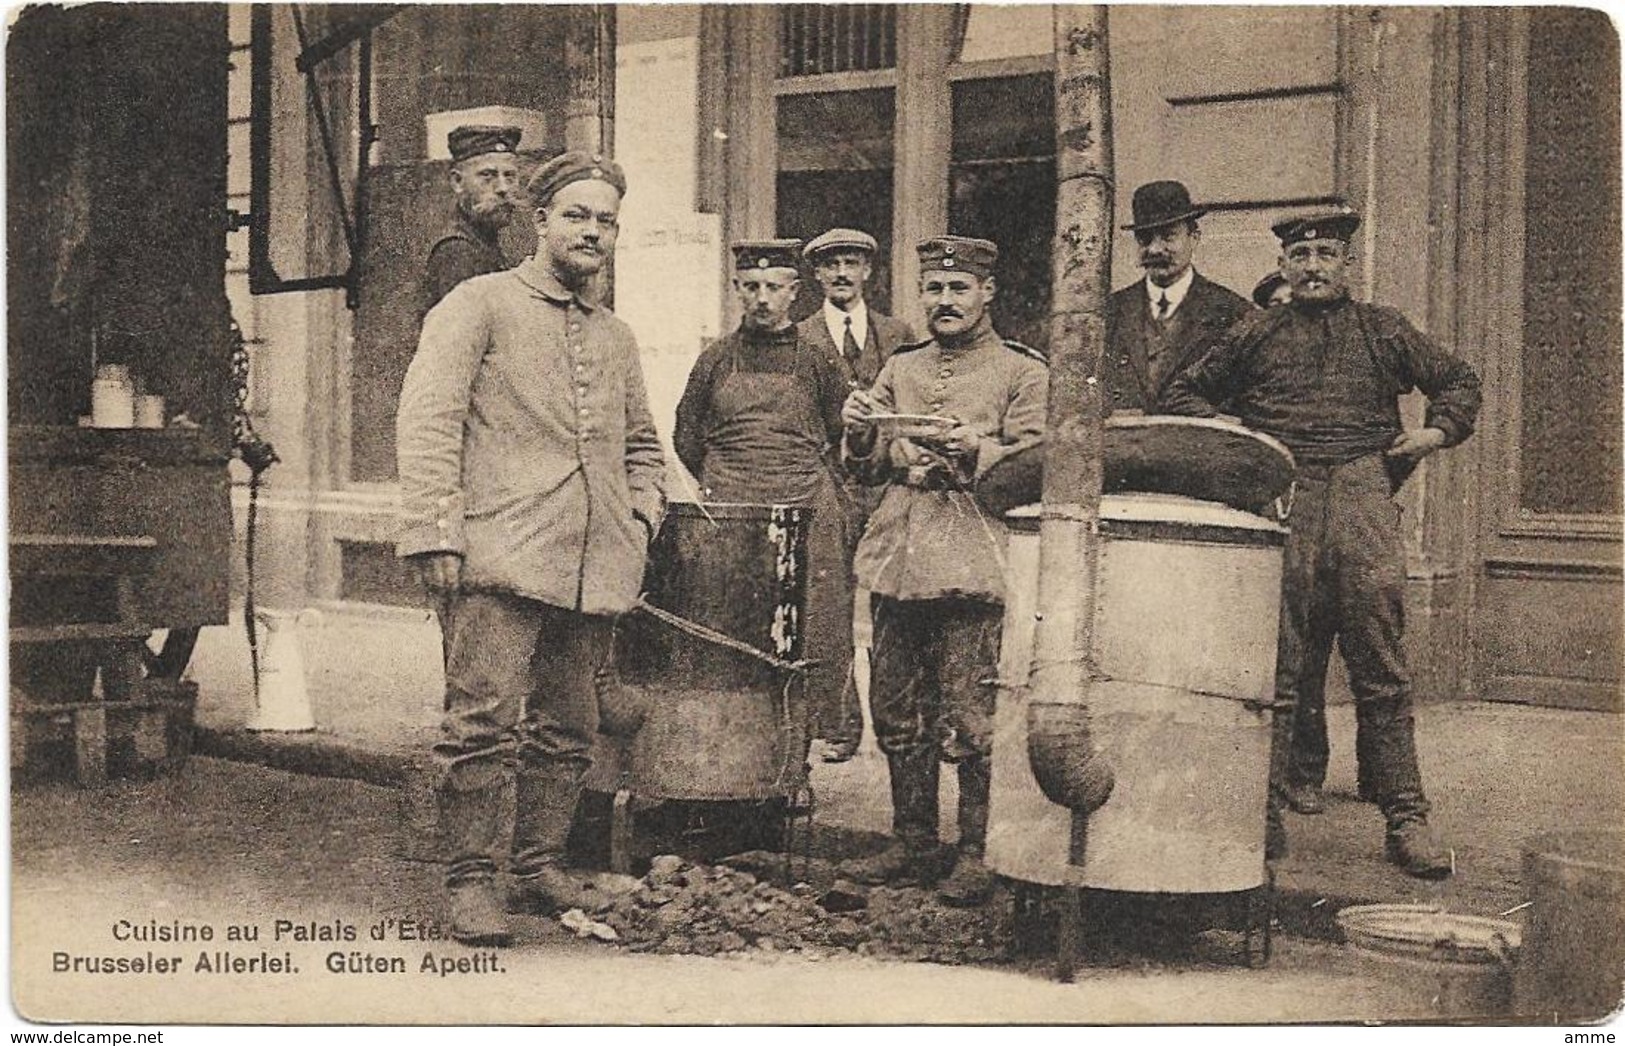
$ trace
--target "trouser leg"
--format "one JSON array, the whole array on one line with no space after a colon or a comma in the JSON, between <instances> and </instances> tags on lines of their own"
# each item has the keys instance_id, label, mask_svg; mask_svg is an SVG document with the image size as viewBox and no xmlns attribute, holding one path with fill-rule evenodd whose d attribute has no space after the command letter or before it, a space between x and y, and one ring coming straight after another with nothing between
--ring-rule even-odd
<instances>
[{"instance_id":1,"label":"trouser leg","mask_svg":"<svg viewBox=\"0 0 1625 1046\"><path fill-rule=\"evenodd\" d=\"M1410 681L1403 650L1404 555L1397 507L1379 459L1362 458L1339 469L1333 507L1335 526L1336 573L1342 629L1340 641L1356 703L1357 727L1367 753L1369 783L1390 827L1425 819L1430 809L1422 785L1415 744Z\"/></svg>"},{"instance_id":2,"label":"trouser leg","mask_svg":"<svg viewBox=\"0 0 1625 1046\"><path fill-rule=\"evenodd\" d=\"M609 660L613 620L545 606L540 613L541 637L535 652L533 678L538 682L531 694L518 733L517 801L511 867L516 876L533 875L540 866L561 862L579 797L581 778L590 765L591 739L598 729L599 679Z\"/></svg>"},{"instance_id":3,"label":"trouser leg","mask_svg":"<svg viewBox=\"0 0 1625 1046\"><path fill-rule=\"evenodd\" d=\"M987 827L993 733L1002 610L995 605L959 600L942 600L936 652L938 681L942 697L942 716L936 730L943 759L958 765L959 789L958 815L961 850L979 857L983 853Z\"/></svg>"},{"instance_id":4,"label":"trouser leg","mask_svg":"<svg viewBox=\"0 0 1625 1046\"><path fill-rule=\"evenodd\" d=\"M931 643L929 615L910 603L877 596L872 601L874 621L873 658L870 693L877 740L888 761L891 784L894 836L915 848L935 842L938 832L939 751L928 726L935 721L938 700L934 675L921 657Z\"/></svg>"},{"instance_id":5,"label":"trouser leg","mask_svg":"<svg viewBox=\"0 0 1625 1046\"><path fill-rule=\"evenodd\" d=\"M1335 606L1322 575L1326 536L1327 482L1317 477L1300 475L1283 566L1283 602L1277 670L1277 692L1293 701L1290 755L1287 765L1287 782L1294 786L1323 784L1329 752L1324 709L1325 678L1336 629Z\"/></svg>"},{"instance_id":6,"label":"trouser leg","mask_svg":"<svg viewBox=\"0 0 1625 1046\"><path fill-rule=\"evenodd\" d=\"M484 593L465 593L457 597L450 619L446 661L446 711L433 755L438 780L436 792L440 815L442 851L448 884L490 877L494 873L506 811L501 806L512 778L516 747L516 727L532 683L531 662L537 635L533 603L513 597Z\"/></svg>"}]
</instances>

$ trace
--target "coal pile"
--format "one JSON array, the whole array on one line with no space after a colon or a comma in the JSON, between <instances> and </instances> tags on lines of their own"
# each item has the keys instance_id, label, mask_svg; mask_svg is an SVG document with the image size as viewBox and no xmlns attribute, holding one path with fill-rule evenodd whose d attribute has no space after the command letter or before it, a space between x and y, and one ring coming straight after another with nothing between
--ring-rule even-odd
<instances>
[{"instance_id":1,"label":"coal pile","mask_svg":"<svg viewBox=\"0 0 1625 1046\"><path fill-rule=\"evenodd\" d=\"M613 930L618 943L632 951L700 955L792 953L814 958L839 953L954 964L991 961L1002 956L1010 933L1008 905L996 902L979 909L956 909L942 905L931 890L916 888L868 888L839 879L822 861L788 886L772 881L758 862L756 871L727 864L709 865L666 855L654 859L647 876L624 883L624 891L606 899L590 918Z\"/></svg>"}]
</instances>

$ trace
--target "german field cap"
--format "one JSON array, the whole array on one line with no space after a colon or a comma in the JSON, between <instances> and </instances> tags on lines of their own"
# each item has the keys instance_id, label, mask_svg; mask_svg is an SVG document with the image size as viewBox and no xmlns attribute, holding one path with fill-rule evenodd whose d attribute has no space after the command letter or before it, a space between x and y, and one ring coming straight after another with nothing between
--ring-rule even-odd
<instances>
[{"instance_id":1,"label":"german field cap","mask_svg":"<svg viewBox=\"0 0 1625 1046\"><path fill-rule=\"evenodd\" d=\"M1287 284L1285 277L1278 271L1271 271L1258 281L1251 293L1251 300L1261 308L1268 308L1275 293Z\"/></svg>"},{"instance_id":2,"label":"german field cap","mask_svg":"<svg viewBox=\"0 0 1625 1046\"><path fill-rule=\"evenodd\" d=\"M939 236L920 242L917 246L920 271L964 271L981 278L991 277L999 255L999 247L989 240L955 236Z\"/></svg>"},{"instance_id":3,"label":"german field cap","mask_svg":"<svg viewBox=\"0 0 1625 1046\"><path fill-rule=\"evenodd\" d=\"M736 270L757 270L775 268L798 269L797 258L802 245L799 239L774 239L770 240L736 241L729 246L734 255L734 266Z\"/></svg>"},{"instance_id":4,"label":"german field cap","mask_svg":"<svg viewBox=\"0 0 1625 1046\"><path fill-rule=\"evenodd\" d=\"M864 231L848 228L832 228L809 241L803 250L803 256L810 260L821 252L839 249L863 251L872 254L877 251L878 245L874 237Z\"/></svg>"},{"instance_id":5,"label":"german field cap","mask_svg":"<svg viewBox=\"0 0 1625 1046\"><path fill-rule=\"evenodd\" d=\"M1144 184L1135 190L1131 205L1133 221L1121 227L1130 231L1156 229L1182 221L1193 220L1207 213L1205 208L1194 205L1187 188L1181 181L1163 180Z\"/></svg>"},{"instance_id":6,"label":"german field cap","mask_svg":"<svg viewBox=\"0 0 1625 1046\"><path fill-rule=\"evenodd\" d=\"M1272 226L1272 231L1279 239L1282 247L1287 247L1299 242L1321 239L1334 239L1348 243L1361 222L1360 215L1350 209L1295 217L1284 220Z\"/></svg>"},{"instance_id":7,"label":"german field cap","mask_svg":"<svg viewBox=\"0 0 1625 1046\"><path fill-rule=\"evenodd\" d=\"M611 185L624 197L628 188L622 168L607 156L576 151L566 151L539 167L528 182L528 191L535 207L545 206L559 190L574 182L591 179L599 180Z\"/></svg>"},{"instance_id":8,"label":"german field cap","mask_svg":"<svg viewBox=\"0 0 1625 1046\"><path fill-rule=\"evenodd\" d=\"M523 131L518 126L463 125L452 129L447 136L448 149L452 160L456 162L487 153L513 153L517 151Z\"/></svg>"}]
</instances>

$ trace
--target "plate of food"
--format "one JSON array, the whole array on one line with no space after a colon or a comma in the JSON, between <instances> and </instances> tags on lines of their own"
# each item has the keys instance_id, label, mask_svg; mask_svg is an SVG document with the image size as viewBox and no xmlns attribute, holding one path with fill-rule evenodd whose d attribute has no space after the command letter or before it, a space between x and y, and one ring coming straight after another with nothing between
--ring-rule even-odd
<instances>
[{"instance_id":1,"label":"plate of food","mask_svg":"<svg viewBox=\"0 0 1625 1046\"><path fill-rule=\"evenodd\" d=\"M931 415L898 413L878 413L870 416L870 420L878 429L881 435L888 439L902 437L919 440L940 439L961 423L955 418Z\"/></svg>"}]
</instances>

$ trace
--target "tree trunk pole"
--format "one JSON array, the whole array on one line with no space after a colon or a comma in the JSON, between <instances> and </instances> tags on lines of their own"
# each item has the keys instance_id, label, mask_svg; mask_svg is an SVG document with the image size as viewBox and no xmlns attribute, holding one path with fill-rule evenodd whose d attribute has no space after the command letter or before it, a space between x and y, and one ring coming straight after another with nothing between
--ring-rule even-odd
<instances>
[{"instance_id":1,"label":"tree trunk pole","mask_svg":"<svg viewBox=\"0 0 1625 1046\"><path fill-rule=\"evenodd\" d=\"M1054 246L1049 393L1040 539L1040 582L1029 701L1034 704L1087 704L1089 682L1094 674L1093 639L1099 547L1099 513L1103 479L1104 391L1097 378L1106 343L1106 321L1111 282L1113 179L1107 14L1106 6L1055 5L1055 57L1057 205ZM1083 863L1085 815L1074 816L1071 861L1075 868Z\"/></svg>"}]
</instances>

